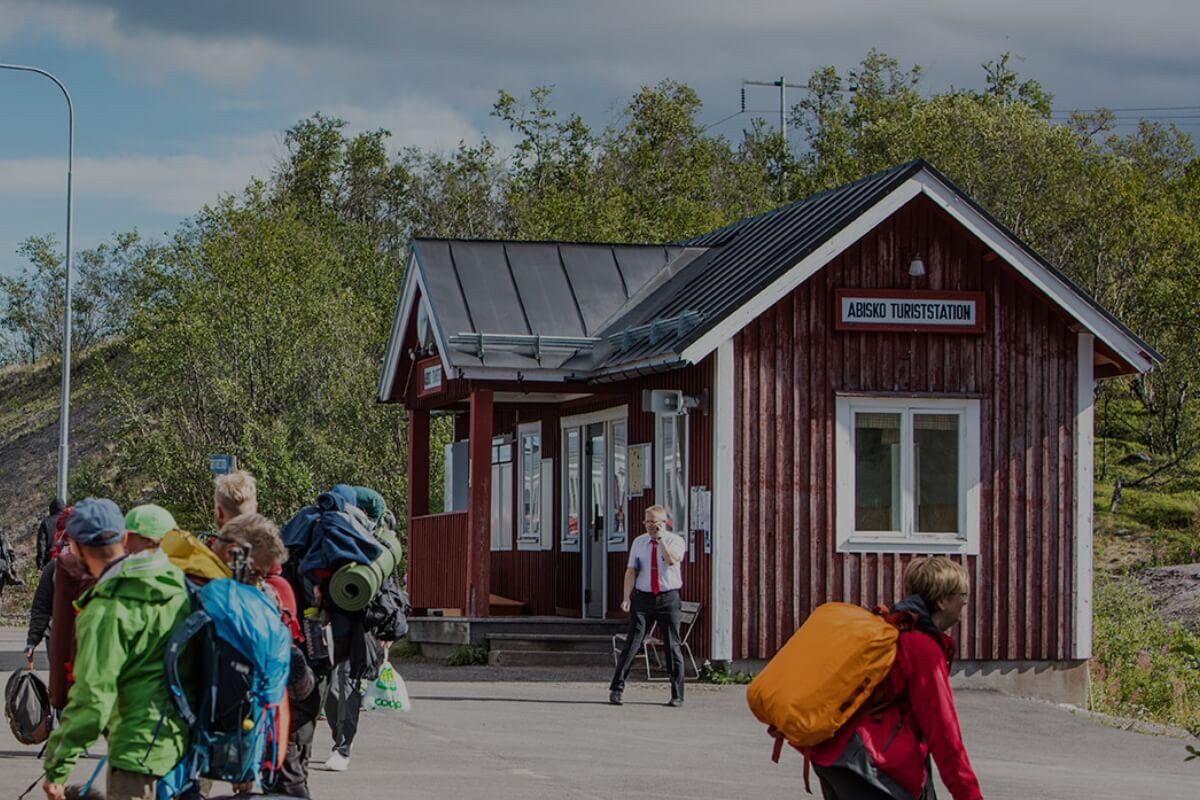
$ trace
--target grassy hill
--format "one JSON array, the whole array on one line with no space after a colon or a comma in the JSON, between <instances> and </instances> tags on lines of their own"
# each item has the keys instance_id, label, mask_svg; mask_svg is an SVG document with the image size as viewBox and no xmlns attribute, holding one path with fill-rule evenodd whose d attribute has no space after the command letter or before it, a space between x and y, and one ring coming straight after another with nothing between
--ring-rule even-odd
<instances>
[{"instance_id":1,"label":"grassy hill","mask_svg":"<svg viewBox=\"0 0 1200 800\"><path fill-rule=\"evenodd\" d=\"M36 528L55 492L59 429L60 367L56 364L0 367L0 526L8 530L17 553L26 555L24 572L27 586L6 589L3 600L5 621L23 624L34 574L32 569ZM104 433L103 399L97 378L102 364L121 357L120 348L109 346L94 349L78 357L72 371L70 444L72 484L82 489L81 479L91 478L111 465L113 446Z\"/></svg>"}]
</instances>

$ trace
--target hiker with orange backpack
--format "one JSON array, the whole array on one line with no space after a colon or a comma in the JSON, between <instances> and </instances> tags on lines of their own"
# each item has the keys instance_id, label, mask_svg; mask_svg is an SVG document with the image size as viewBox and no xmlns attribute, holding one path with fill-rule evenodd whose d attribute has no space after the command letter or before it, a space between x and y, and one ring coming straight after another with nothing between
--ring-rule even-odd
<instances>
[{"instance_id":1,"label":"hiker with orange backpack","mask_svg":"<svg viewBox=\"0 0 1200 800\"><path fill-rule=\"evenodd\" d=\"M908 566L904 578L906 598L894 605L886 617L899 628L894 662L886 677L863 707L833 738L812 748L808 754L818 776L826 800L859 800L934 797L928 757L936 762L940 776L955 800L981 800L982 794L964 746L949 680L949 668L956 646L946 631L958 623L968 600L969 586L967 570L947 557L915 558Z\"/></svg>"}]
</instances>

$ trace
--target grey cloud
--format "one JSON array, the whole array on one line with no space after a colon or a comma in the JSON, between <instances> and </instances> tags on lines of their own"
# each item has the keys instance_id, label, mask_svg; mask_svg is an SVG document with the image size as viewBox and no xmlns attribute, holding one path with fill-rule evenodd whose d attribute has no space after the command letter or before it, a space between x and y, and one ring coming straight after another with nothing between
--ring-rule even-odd
<instances>
[{"instance_id":1,"label":"grey cloud","mask_svg":"<svg viewBox=\"0 0 1200 800\"><path fill-rule=\"evenodd\" d=\"M1085 0L1016 0L1001 7L919 0L903 4L854 0L818 6L781 0L614 0L610 1L456 0L421 2L299 0L174 2L154 0L41 0L112 13L114 28L129 37L174 36L255 47L260 43L287 57L286 78L275 78L279 93L293 102L340 103L368 107L413 97L435 98L487 127L487 113L499 87L519 93L535 85L555 83L560 108L583 112L593 124L604 124L637 87L669 77L694 85L705 100L709 119L736 110L740 78L772 79L781 73L800 81L822 64L852 68L872 46L927 69L927 87L976 86L983 82L980 64L1008 50L1026 58L1021 71L1042 81L1066 106L1196 103L1186 92L1200 70L1200 54L1190 38L1200 11L1187 0L1154 0L1103 9ZM754 107L770 107L777 100L765 89L751 94Z\"/></svg>"}]
</instances>

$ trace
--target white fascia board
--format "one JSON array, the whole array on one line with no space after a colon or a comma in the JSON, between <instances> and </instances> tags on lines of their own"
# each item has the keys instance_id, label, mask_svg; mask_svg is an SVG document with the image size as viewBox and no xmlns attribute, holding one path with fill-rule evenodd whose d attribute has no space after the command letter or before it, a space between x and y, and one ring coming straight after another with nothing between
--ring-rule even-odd
<instances>
[{"instance_id":1,"label":"white fascia board","mask_svg":"<svg viewBox=\"0 0 1200 800\"><path fill-rule=\"evenodd\" d=\"M1110 319L1081 297L1078 291L1048 269L1023 246L1014 240L933 174L924 170L912 179L921 181L924 194L936 203L1043 293L1135 368L1144 373L1153 367L1155 362L1145 353L1141 344L1133 339Z\"/></svg>"},{"instance_id":2,"label":"white fascia board","mask_svg":"<svg viewBox=\"0 0 1200 800\"><path fill-rule=\"evenodd\" d=\"M697 363L777 303L786 297L797 287L923 191L921 180L910 178L792 267L763 290L736 309L684 350L680 359L692 363Z\"/></svg>"},{"instance_id":3,"label":"white fascia board","mask_svg":"<svg viewBox=\"0 0 1200 800\"><path fill-rule=\"evenodd\" d=\"M1074 565L1072 593L1073 635L1070 658L1085 660L1092 656L1093 629L1093 567L1094 549L1093 536L1095 384L1093 370L1093 354L1094 342L1091 334L1081 332L1078 336L1075 411L1073 430L1074 486L1074 513L1073 548Z\"/></svg>"},{"instance_id":4,"label":"white fascia board","mask_svg":"<svg viewBox=\"0 0 1200 800\"><path fill-rule=\"evenodd\" d=\"M396 371L403 344L404 332L407 328L412 310L417 269L415 254L410 257L408 268L405 273L401 293L394 312L393 323L381 368L381 375L377 400L385 403L393 391Z\"/></svg>"},{"instance_id":5,"label":"white fascia board","mask_svg":"<svg viewBox=\"0 0 1200 800\"><path fill-rule=\"evenodd\" d=\"M733 570L734 546L734 487L736 483L734 456L736 422L734 385L737 370L733 339L727 339L717 349L713 412L710 418L714 427L713 448L712 543L711 565L712 571L711 655L714 660L729 661L733 658L734 583Z\"/></svg>"}]
</instances>

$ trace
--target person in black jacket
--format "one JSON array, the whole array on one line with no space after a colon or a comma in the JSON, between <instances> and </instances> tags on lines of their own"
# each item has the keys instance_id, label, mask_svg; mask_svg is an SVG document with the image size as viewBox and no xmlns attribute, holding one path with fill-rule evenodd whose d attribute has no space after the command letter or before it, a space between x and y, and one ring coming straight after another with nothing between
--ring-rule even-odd
<instances>
[{"instance_id":1,"label":"person in black jacket","mask_svg":"<svg viewBox=\"0 0 1200 800\"><path fill-rule=\"evenodd\" d=\"M32 661L35 650L44 641L49 645L49 632L53 609L54 580L57 562L52 560L43 567L33 598L24 654L27 660Z\"/></svg>"},{"instance_id":2,"label":"person in black jacket","mask_svg":"<svg viewBox=\"0 0 1200 800\"><path fill-rule=\"evenodd\" d=\"M36 537L37 559L37 565L39 570L43 569L50 560L49 553L53 547L56 533L58 518L67 505L62 498L55 497L49 502L49 515L42 520L39 526Z\"/></svg>"}]
</instances>

